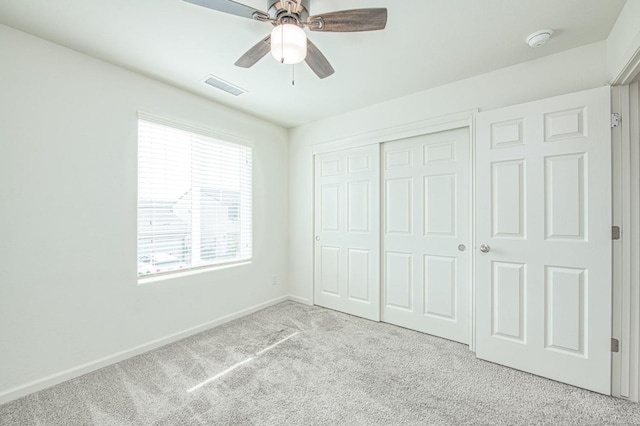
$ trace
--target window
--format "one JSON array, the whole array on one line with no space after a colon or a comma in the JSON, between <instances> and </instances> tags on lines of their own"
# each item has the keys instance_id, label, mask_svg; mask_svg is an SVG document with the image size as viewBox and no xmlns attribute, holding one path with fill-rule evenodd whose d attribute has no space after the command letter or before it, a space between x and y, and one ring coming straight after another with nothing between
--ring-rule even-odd
<instances>
[{"instance_id":1,"label":"window","mask_svg":"<svg viewBox=\"0 0 640 426\"><path fill-rule=\"evenodd\" d=\"M153 116L140 112L138 126L138 277L144 277L195 268L246 261L252 257L252 149L244 143L229 142L237 138L229 136L218 137L217 133Z\"/></svg>"}]
</instances>

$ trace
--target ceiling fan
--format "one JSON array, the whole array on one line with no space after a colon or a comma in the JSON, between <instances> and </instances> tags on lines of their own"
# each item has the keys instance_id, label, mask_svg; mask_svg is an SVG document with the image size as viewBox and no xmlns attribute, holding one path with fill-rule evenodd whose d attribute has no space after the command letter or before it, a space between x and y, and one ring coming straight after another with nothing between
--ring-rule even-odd
<instances>
[{"instance_id":1,"label":"ceiling fan","mask_svg":"<svg viewBox=\"0 0 640 426\"><path fill-rule=\"evenodd\" d=\"M275 27L270 34L251 48L234 63L238 67L249 68L270 52L280 62L286 64L295 64L304 60L319 78L326 78L335 72L328 60L312 42L308 40L304 28L320 32L354 32L380 30L385 28L387 20L387 8L372 8L336 11L313 16L309 14L309 0L267 0L267 13L232 0L184 0L184 1L222 12L263 22L271 23Z\"/></svg>"}]
</instances>

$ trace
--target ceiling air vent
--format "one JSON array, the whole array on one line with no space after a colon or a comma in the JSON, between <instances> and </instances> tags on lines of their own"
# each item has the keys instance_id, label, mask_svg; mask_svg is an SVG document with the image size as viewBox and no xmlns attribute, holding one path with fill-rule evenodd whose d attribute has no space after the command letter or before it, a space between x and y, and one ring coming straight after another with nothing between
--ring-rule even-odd
<instances>
[{"instance_id":1,"label":"ceiling air vent","mask_svg":"<svg viewBox=\"0 0 640 426\"><path fill-rule=\"evenodd\" d=\"M248 91L232 84L224 80L212 75L208 75L203 81L203 83L216 88L222 90L235 96L238 96Z\"/></svg>"}]
</instances>

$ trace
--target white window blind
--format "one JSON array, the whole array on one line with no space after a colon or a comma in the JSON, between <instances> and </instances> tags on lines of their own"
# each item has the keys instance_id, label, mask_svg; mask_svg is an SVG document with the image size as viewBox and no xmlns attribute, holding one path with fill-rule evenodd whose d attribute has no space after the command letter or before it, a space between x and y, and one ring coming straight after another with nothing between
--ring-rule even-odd
<instances>
[{"instance_id":1,"label":"white window blind","mask_svg":"<svg viewBox=\"0 0 640 426\"><path fill-rule=\"evenodd\" d=\"M154 120L145 114L140 116L138 124L138 276L142 277L213 265L217 265L249 260L252 256L252 149L242 144L227 142L206 134L190 131L188 125L178 126L166 120Z\"/></svg>"}]
</instances>

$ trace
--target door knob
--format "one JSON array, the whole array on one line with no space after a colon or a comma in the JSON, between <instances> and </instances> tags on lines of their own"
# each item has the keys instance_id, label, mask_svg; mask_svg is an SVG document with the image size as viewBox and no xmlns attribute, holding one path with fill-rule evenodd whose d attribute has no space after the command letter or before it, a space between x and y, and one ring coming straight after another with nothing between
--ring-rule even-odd
<instances>
[{"instance_id":1,"label":"door knob","mask_svg":"<svg viewBox=\"0 0 640 426\"><path fill-rule=\"evenodd\" d=\"M462 252L466 250L466 246L463 244L459 244L458 246L458 250Z\"/></svg>"},{"instance_id":2,"label":"door knob","mask_svg":"<svg viewBox=\"0 0 640 426\"><path fill-rule=\"evenodd\" d=\"M315 239L316 241L320 241L320 236L316 236Z\"/></svg>"},{"instance_id":3,"label":"door knob","mask_svg":"<svg viewBox=\"0 0 640 426\"><path fill-rule=\"evenodd\" d=\"M479 250L484 253L488 253L491 249L490 246L486 244L481 244Z\"/></svg>"}]
</instances>

